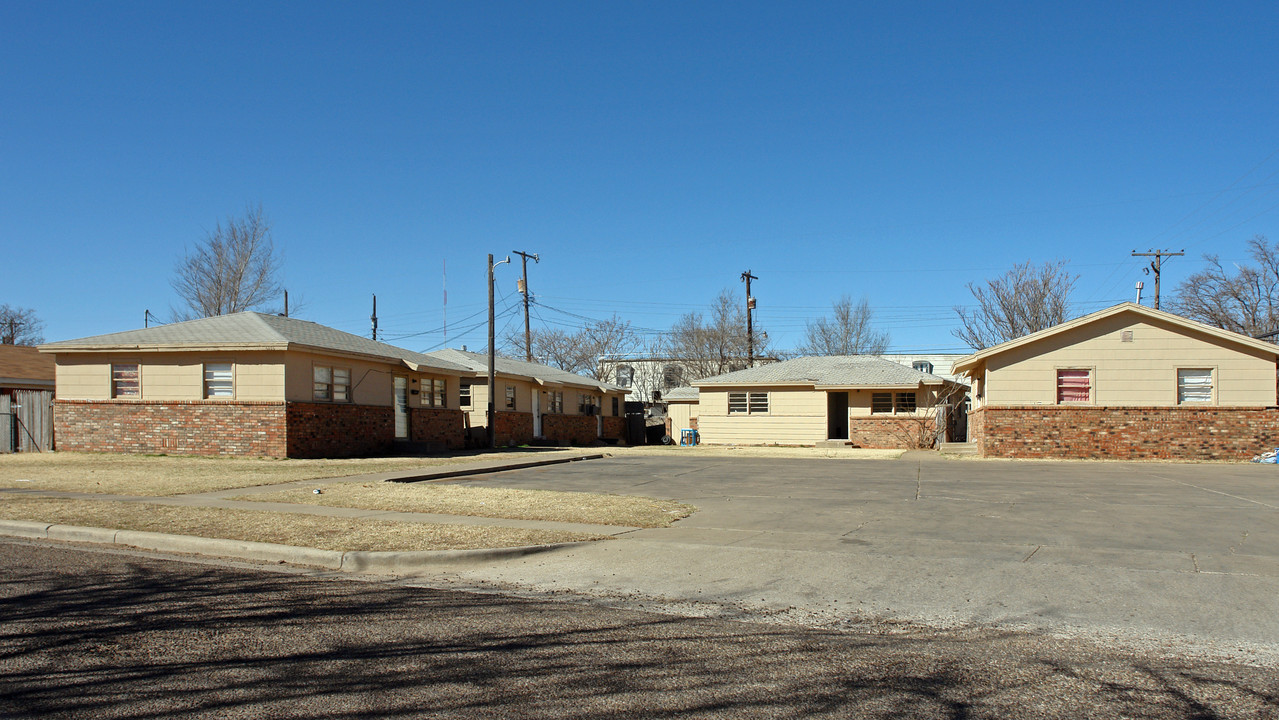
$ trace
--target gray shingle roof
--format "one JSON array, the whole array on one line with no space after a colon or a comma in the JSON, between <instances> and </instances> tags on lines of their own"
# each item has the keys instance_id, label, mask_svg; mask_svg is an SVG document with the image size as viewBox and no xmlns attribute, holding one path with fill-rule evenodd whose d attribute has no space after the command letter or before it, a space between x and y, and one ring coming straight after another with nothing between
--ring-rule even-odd
<instances>
[{"instance_id":1,"label":"gray shingle roof","mask_svg":"<svg viewBox=\"0 0 1279 720\"><path fill-rule=\"evenodd\" d=\"M242 312L140 329L57 342L40 346L43 352L54 352L72 350L102 350L132 348L233 348L251 346L274 349L309 348L404 361L412 367L464 373L469 370L464 366L342 331L310 321L254 312Z\"/></svg>"},{"instance_id":2,"label":"gray shingle roof","mask_svg":"<svg viewBox=\"0 0 1279 720\"><path fill-rule=\"evenodd\" d=\"M897 387L945 384L945 380L937 376L921 372L897 363L872 356L814 356L797 358L706 378L693 382L696 386L735 384L745 385L788 384L810 384L818 386L883 387Z\"/></svg>"},{"instance_id":3,"label":"gray shingle roof","mask_svg":"<svg viewBox=\"0 0 1279 720\"><path fill-rule=\"evenodd\" d=\"M666 401L698 400L700 395L697 388L684 386L675 388L665 391L662 395L662 399Z\"/></svg>"},{"instance_id":4,"label":"gray shingle roof","mask_svg":"<svg viewBox=\"0 0 1279 720\"><path fill-rule=\"evenodd\" d=\"M614 391L627 392L624 388L614 385L545 365L498 356L495 359L495 368L498 373L533 378L540 381L598 388L603 391ZM464 366L478 373L488 373L488 354L451 349L443 349L427 353L427 356Z\"/></svg>"}]
</instances>

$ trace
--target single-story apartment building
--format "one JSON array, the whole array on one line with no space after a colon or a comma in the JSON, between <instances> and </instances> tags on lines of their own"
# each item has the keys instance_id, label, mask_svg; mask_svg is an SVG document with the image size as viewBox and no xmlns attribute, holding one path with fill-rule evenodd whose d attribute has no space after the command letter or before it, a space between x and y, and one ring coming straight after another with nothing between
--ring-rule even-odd
<instances>
[{"instance_id":1,"label":"single-story apartment building","mask_svg":"<svg viewBox=\"0 0 1279 720\"><path fill-rule=\"evenodd\" d=\"M698 391L696 418L702 444L750 444L813 445L830 443L869 448L898 448L931 447L937 439L939 409L962 406L966 386L874 356L815 356L797 358L702 379L691 383Z\"/></svg>"},{"instance_id":2,"label":"single-story apartment building","mask_svg":"<svg viewBox=\"0 0 1279 720\"><path fill-rule=\"evenodd\" d=\"M495 360L496 386L495 417L495 440L498 445L519 445L541 440L560 445L589 444L599 439L619 441L625 437L625 388L544 365L498 356ZM445 349L428 353L427 357L468 369L470 376L462 383L461 408L467 413L466 422L469 428L485 428L488 400L488 354L455 349Z\"/></svg>"},{"instance_id":3,"label":"single-story apartment building","mask_svg":"<svg viewBox=\"0 0 1279 720\"><path fill-rule=\"evenodd\" d=\"M954 369L972 379L973 405L969 420L970 435L983 456L1017 458L1114 458L1245 459L1279 445L1279 410L1276 392L1279 346L1133 303L1123 303L972 354L957 362Z\"/></svg>"},{"instance_id":4,"label":"single-story apartment building","mask_svg":"<svg viewBox=\"0 0 1279 720\"><path fill-rule=\"evenodd\" d=\"M475 374L468 368L304 320L254 312L244 312L47 344L38 348L56 360L55 426L60 450L291 457L347 457L388 452L400 441L454 449L464 444L462 411L459 407L460 379Z\"/></svg>"}]
</instances>

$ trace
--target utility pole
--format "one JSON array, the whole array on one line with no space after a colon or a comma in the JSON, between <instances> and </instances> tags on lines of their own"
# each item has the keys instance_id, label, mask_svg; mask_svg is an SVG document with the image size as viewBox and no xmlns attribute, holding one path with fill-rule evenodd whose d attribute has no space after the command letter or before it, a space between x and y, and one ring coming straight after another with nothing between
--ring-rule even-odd
<instances>
[{"instance_id":1,"label":"utility pole","mask_svg":"<svg viewBox=\"0 0 1279 720\"><path fill-rule=\"evenodd\" d=\"M1154 293L1154 309L1160 309L1160 280L1162 261L1164 257L1184 256L1184 249L1179 252L1174 252L1163 250L1156 251L1150 250L1144 253L1132 252L1132 257L1154 257L1148 268L1144 268L1143 271L1148 274L1153 270L1155 282Z\"/></svg>"},{"instance_id":2,"label":"utility pole","mask_svg":"<svg viewBox=\"0 0 1279 720\"><path fill-rule=\"evenodd\" d=\"M754 367L753 356L753 331L752 312L755 307L755 300L751 294L751 281L759 279L748 270L741 274L741 278L746 284L746 297L747 301L746 306L747 331L748 353L748 368Z\"/></svg>"},{"instance_id":3,"label":"utility pole","mask_svg":"<svg viewBox=\"0 0 1279 720\"><path fill-rule=\"evenodd\" d=\"M487 413L487 443L489 448L495 448L495 426L496 408L495 399L496 383L495 360L495 322L494 265L493 254L489 253L487 263L488 299L488 390ZM505 260L496 264L510 263L509 255Z\"/></svg>"},{"instance_id":4,"label":"utility pole","mask_svg":"<svg viewBox=\"0 0 1279 720\"><path fill-rule=\"evenodd\" d=\"M375 342L377 339L377 334L378 324L376 312L376 296L374 293L373 297L371 321L372 325L372 333L371 337Z\"/></svg>"},{"instance_id":5,"label":"utility pole","mask_svg":"<svg viewBox=\"0 0 1279 720\"><path fill-rule=\"evenodd\" d=\"M520 251L511 251L516 254L522 257L522 263L523 277L520 283L520 290L523 295L523 304L525 331L526 361L533 362L533 358L531 350L531 336L529 314L529 293L527 275L527 260L531 256L537 264L541 262L537 253L530 254Z\"/></svg>"}]
</instances>

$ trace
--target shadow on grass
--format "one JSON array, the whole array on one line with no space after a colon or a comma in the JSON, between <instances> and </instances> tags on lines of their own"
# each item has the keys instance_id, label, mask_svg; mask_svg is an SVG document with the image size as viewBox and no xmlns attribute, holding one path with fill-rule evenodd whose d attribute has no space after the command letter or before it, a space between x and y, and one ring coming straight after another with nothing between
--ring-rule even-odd
<instances>
[{"instance_id":1,"label":"shadow on grass","mask_svg":"<svg viewBox=\"0 0 1279 720\"><path fill-rule=\"evenodd\" d=\"M874 636L681 618L493 596L253 572L5 543L10 568L0 580L0 717L158 718L171 716L328 718L403 717L651 718L656 717L1254 717L1279 714L1274 672L1255 668L1101 655L1086 647L1046 647L1042 638L1004 634Z\"/></svg>"}]
</instances>

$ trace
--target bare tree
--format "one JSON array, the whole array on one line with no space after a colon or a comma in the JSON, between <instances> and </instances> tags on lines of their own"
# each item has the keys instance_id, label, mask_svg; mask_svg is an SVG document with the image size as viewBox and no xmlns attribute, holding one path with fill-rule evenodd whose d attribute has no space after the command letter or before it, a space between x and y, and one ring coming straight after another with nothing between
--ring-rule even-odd
<instances>
[{"instance_id":1,"label":"bare tree","mask_svg":"<svg viewBox=\"0 0 1279 720\"><path fill-rule=\"evenodd\" d=\"M731 290L725 288L712 303L708 319L700 312L687 313L675 323L667 337L669 356L684 366L685 382L728 372L746 367L748 342L747 338L745 308ZM757 327L755 331L754 354L758 357L769 355L770 351L766 332Z\"/></svg>"},{"instance_id":2,"label":"bare tree","mask_svg":"<svg viewBox=\"0 0 1279 720\"><path fill-rule=\"evenodd\" d=\"M1256 265L1234 265L1236 272L1232 274L1225 269L1217 255L1204 255L1208 268L1190 276L1179 285L1170 307L1175 312L1188 318L1246 335L1256 336L1279 331L1279 243L1271 244L1264 236L1256 236L1249 241L1249 252Z\"/></svg>"},{"instance_id":3,"label":"bare tree","mask_svg":"<svg viewBox=\"0 0 1279 720\"><path fill-rule=\"evenodd\" d=\"M632 328L630 323L615 315L607 319L589 322L575 332L569 332L559 329L536 330L531 332L533 355L539 362L571 372L602 380L599 359L602 355L623 355L633 353L641 344L640 337ZM524 344L523 329L510 331L503 339L503 349L512 356L523 356Z\"/></svg>"},{"instance_id":4,"label":"bare tree","mask_svg":"<svg viewBox=\"0 0 1279 720\"><path fill-rule=\"evenodd\" d=\"M807 323L805 341L797 350L802 355L879 355L886 351L889 341L889 334L872 328L873 313L865 297L856 304L846 294L832 305L833 314Z\"/></svg>"},{"instance_id":5,"label":"bare tree","mask_svg":"<svg viewBox=\"0 0 1279 720\"><path fill-rule=\"evenodd\" d=\"M45 342L42 332L44 324L36 315L34 309L11 306L3 303L0 307L0 344L11 345L24 345L33 346Z\"/></svg>"},{"instance_id":6,"label":"bare tree","mask_svg":"<svg viewBox=\"0 0 1279 720\"><path fill-rule=\"evenodd\" d=\"M1028 261L1015 266L1002 276L986 281L984 286L971 283L966 284L977 302L977 307L971 311L959 306L955 308L963 327L952 331L956 337L978 350L1023 336L1064 322L1067 318L1068 297L1079 277L1066 271L1066 261L1046 262L1037 268Z\"/></svg>"},{"instance_id":7,"label":"bare tree","mask_svg":"<svg viewBox=\"0 0 1279 720\"><path fill-rule=\"evenodd\" d=\"M278 279L282 262L273 245L270 222L263 216L262 207L248 206L243 217L229 217L224 224L219 223L200 245L185 255L176 266L172 286L187 307L173 312L175 319L216 316L258 308L280 296L281 286Z\"/></svg>"}]
</instances>

